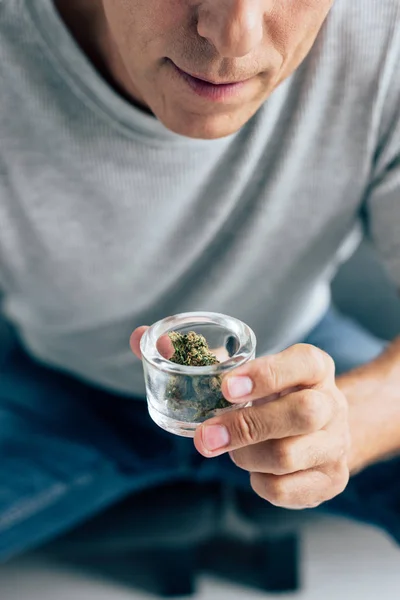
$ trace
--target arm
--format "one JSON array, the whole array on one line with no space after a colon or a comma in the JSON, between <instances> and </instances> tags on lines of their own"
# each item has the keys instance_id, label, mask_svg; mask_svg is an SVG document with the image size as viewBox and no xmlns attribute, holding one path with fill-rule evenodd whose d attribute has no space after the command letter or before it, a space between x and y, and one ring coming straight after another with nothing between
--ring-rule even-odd
<instances>
[{"instance_id":1,"label":"arm","mask_svg":"<svg viewBox=\"0 0 400 600\"><path fill-rule=\"evenodd\" d=\"M349 417L352 442L349 464L351 471L355 472L383 459L400 453L400 338L394 340L383 355L373 362L341 377L337 378L337 385L346 397L349 405ZM382 97L385 104L382 108L374 163L371 172L371 180L361 212L365 220L366 229L394 285L400 290L400 93L400 80L398 66L398 61L393 61L391 74L386 77L387 89Z\"/></svg>"},{"instance_id":2,"label":"arm","mask_svg":"<svg viewBox=\"0 0 400 600\"><path fill-rule=\"evenodd\" d=\"M349 420L351 436L351 447L349 457L349 467L352 473L359 471L376 462L400 453L400 338L397 338L379 358L371 363L337 378L336 383L347 399L349 407Z\"/></svg>"}]
</instances>

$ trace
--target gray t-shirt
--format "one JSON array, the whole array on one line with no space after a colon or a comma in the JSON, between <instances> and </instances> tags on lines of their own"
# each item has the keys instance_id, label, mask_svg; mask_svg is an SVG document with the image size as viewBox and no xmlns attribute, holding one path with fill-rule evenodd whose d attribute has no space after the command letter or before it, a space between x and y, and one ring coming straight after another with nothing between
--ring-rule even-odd
<instances>
[{"instance_id":1,"label":"gray t-shirt","mask_svg":"<svg viewBox=\"0 0 400 600\"><path fill-rule=\"evenodd\" d=\"M278 89L251 120L236 134L218 141L190 140L169 132L156 119L132 107L107 86L75 44L49 0L0 0L0 282L4 314L18 329L26 349L38 359L94 383L124 393L143 393L141 366L128 349L129 334L137 325L150 323L172 313L196 310L223 312L244 320L257 332L260 353L271 352L297 341L320 319L329 302L329 284L340 257L337 253L362 216L394 280L400 285L400 6L398 0L337 0L311 53L299 70Z\"/></svg>"}]
</instances>

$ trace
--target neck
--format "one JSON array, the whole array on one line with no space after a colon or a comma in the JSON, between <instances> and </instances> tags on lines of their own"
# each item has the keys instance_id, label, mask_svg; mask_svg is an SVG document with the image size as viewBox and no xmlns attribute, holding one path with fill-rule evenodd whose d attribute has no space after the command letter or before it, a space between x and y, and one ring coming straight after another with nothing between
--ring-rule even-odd
<instances>
[{"instance_id":1,"label":"neck","mask_svg":"<svg viewBox=\"0 0 400 600\"><path fill-rule=\"evenodd\" d=\"M130 103L143 110L149 112L147 108L138 100L134 92L131 80L112 37L103 8L102 3L97 0L54 0L55 6L64 23L81 49L104 80L121 96Z\"/></svg>"}]
</instances>

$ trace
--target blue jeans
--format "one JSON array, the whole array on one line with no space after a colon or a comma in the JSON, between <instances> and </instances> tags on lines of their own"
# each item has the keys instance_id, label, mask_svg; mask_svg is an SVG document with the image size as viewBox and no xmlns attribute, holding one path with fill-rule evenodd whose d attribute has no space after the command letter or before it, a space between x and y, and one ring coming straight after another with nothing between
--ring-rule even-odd
<instances>
[{"instance_id":1,"label":"blue jeans","mask_svg":"<svg viewBox=\"0 0 400 600\"><path fill-rule=\"evenodd\" d=\"M143 399L127 399L89 387L65 375L36 364L16 345L0 363L0 561L6 560L50 540L126 496L148 487L175 480L190 479L198 481L222 480L249 488L248 475L235 467L227 456L207 461L195 451L191 440L167 434L152 423L147 413L147 407ZM348 515L384 527L400 540L400 504L399 461L392 461L372 468L352 479L345 493L335 500L324 505L324 509ZM322 348L334 357L338 372L344 372L373 359L382 352L386 342L378 339L332 309L304 341Z\"/></svg>"}]
</instances>

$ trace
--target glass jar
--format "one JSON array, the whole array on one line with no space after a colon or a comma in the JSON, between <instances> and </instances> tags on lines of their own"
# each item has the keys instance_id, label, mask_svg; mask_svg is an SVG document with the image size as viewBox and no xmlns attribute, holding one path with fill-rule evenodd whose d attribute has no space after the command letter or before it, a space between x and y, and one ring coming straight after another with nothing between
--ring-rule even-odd
<instances>
[{"instance_id":1,"label":"glass jar","mask_svg":"<svg viewBox=\"0 0 400 600\"><path fill-rule=\"evenodd\" d=\"M196 428L205 420L231 410L236 410L249 404L233 405L227 402L221 392L222 376L244 364L255 357L256 341L254 332L244 323L237 319L219 313L201 312L179 314L157 322L146 331L141 340L141 348L149 413L154 422L169 432L186 437L194 437ZM173 331L183 334L193 331L204 336L212 353L221 361L214 365L202 367L176 364L164 356L161 349L163 336Z\"/></svg>"}]
</instances>

